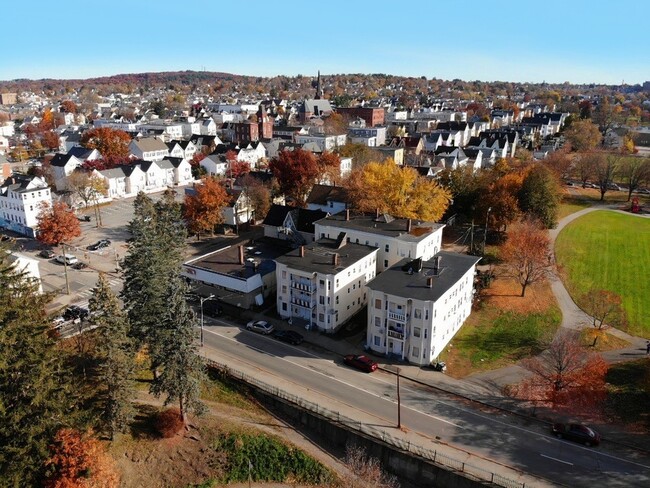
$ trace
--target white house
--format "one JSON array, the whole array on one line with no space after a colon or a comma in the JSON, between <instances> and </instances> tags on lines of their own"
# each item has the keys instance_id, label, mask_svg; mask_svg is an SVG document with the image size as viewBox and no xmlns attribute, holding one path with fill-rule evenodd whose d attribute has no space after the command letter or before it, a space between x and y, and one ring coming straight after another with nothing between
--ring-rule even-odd
<instances>
[{"instance_id":1,"label":"white house","mask_svg":"<svg viewBox=\"0 0 650 488\"><path fill-rule=\"evenodd\" d=\"M348 191L344 187L320 184L316 184L312 188L306 201L308 210L320 210L328 213L332 215L342 212L348 207L349 198Z\"/></svg>"},{"instance_id":2,"label":"white house","mask_svg":"<svg viewBox=\"0 0 650 488\"><path fill-rule=\"evenodd\" d=\"M82 165L84 162L72 154L62 154L58 153L51 159L50 163L55 183L56 190L61 191L67 189L67 178L74 170Z\"/></svg>"},{"instance_id":3,"label":"white house","mask_svg":"<svg viewBox=\"0 0 650 488\"><path fill-rule=\"evenodd\" d=\"M168 147L162 139L157 137L144 137L142 138L137 138L132 140L129 146L129 151L135 158L147 161L157 161L161 160L169 155Z\"/></svg>"},{"instance_id":4,"label":"white house","mask_svg":"<svg viewBox=\"0 0 650 488\"><path fill-rule=\"evenodd\" d=\"M335 239L321 239L308 245L302 246L276 259L277 303L277 310L281 317L291 320L293 324L301 325L330 333L334 332L367 304L367 293L366 286L376 275L377 248L371 246L349 243L344 232Z\"/></svg>"},{"instance_id":5,"label":"white house","mask_svg":"<svg viewBox=\"0 0 650 488\"><path fill-rule=\"evenodd\" d=\"M174 184L182 186L188 184L194 180L192 173L192 169L191 165L187 159L183 158L173 158L169 157L162 161L168 161L172 164L173 168L173 180Z\"/></svg>"},{"instance_id":6,"label":"white house","mask_svg":"<svg viewBox=\"0 0 650 488\"><path fill-rule=\"evenodd\" d=\"M345 134L334 135L316 134L313 135L309 134L296 134L294 143L304 145L310 143L314 143L319 148L319 152L332 151L338 147L345 145L347 140L347 135Z\"/></svg>"},{"instance_id":7,"label":"white house","mask_svg":"<svg viewBox=\"0 0 650 488\"><path fill-rule=\"evenodd\" d=\"M42 285L39 266L39 261L22 253L11 251L13 252L9 252L9 258L14 264L14 268L17 273L22 273L27 279L33 281L37 286L38 293L43 293Z\"/></svg>"},{"instance_id":8,"label":"white house","mask_svg":"<svg viewBox=\"0 0 650 488\"><path fill-rule=\"evenodd\" d=\"M18 175L12 175L5 180L0 187L0 225L8 229L29 237L35 237L37 230L37 217L41 210L41 205L45 203L52 206L51 190L43 178Z\"/></svg>"},{"instance_id":9,"label":"white house","mask_svg":"<svg viewBox=\"0 0 650 488\"><path fill-rule=\"evenodd\" d=\"M273 204L262 223L264 231L264 236L289 241L299 245L314 242L314 223L328 215L328 213L320 210L313 210L302 208Z\"/></svg>"},{"instance_id":10,"label":"white house","mask_svg":"<svg viewBox=\"0 0 650 488\"><path fill-rule=\"evenodd\" d=\"M226 160L224 155L220 154L215 154L206 157L199 162L200 166L204 168L209 175L221 176L225 175L228 168L228 163Z\"/></svg>"},{"instance_id":11,"label":"white house","mask_svg":"<svg viewBox=\"0 0 650 488\"><path fill-rule=\"evenodd\" d=\"M265 145L258 141L256 142L248 143L248 145L240 149L237 155L237 160L241 162L245 162L249 164L251 170L256 170L258 162L266 157L266 150Z\"/></svg>"},{"instance_id":12,"label":"white house","mask_svg":"<svg viewBox=\"0 0 650 488\"><path fill-rule=\"evenodd\" d=\"M169 157L179 158L183 158L185 153L183 149L179 143L179 141L173 141L166 143L168 150Z\"/></svg>"},{"instance_id":13,"label":"white house","mask_svg":"<svg viewBox=\"0 0 650 488\"><path fill-rule=\"evenodd\" d=\"M145 180L146 182L145 191L153 191L166 188L168 172L161 167L162 161L142 161L139 165L141 169L145 174Z\"/></svg>"},{"instance_id":14,"label":"white house","mask_svg":"<svg viewBox=\"0 0 650 488\"><path fill-rule=\"evenodd\" d=\"M377 353L395 357L419 365L428 365L437 358L461 327L471 312L475 267L480 258L467 255L441 251L428 261L404 259L378 276L368 286L368 304L367 347Z\"/></svg>"},{"instance_id":15,"label":"white house","mask_svg":"<svg viewBox=\"0 0 650 488\"><path fill-rule=\"evenodd\" d=\"M432 258L441 248L443 224L438 224L431 222L416 221L411 219L395 218L387 214L377 215L352 215L350 210L335 215L331 215L315 222L315 239L334 238L342 232L346 233L347 239L354 243L378 247L377 268L378 274L404 258L421 258L425 260Z\"/></svg>"},{"instance_id":16,"label":"white house","mask_svg":"<svg viewBox=\"0 0 650 488\"><path fill-rule=\"evenodd\" d=\"M99 171L93 171L93 176L102 178L106 181L107 187L107 198L122 198L137 195L140 191L144 191L146 187L146 176L138 164L132 165L124 165L111 169Z\"/></svg>"}]
</instances>

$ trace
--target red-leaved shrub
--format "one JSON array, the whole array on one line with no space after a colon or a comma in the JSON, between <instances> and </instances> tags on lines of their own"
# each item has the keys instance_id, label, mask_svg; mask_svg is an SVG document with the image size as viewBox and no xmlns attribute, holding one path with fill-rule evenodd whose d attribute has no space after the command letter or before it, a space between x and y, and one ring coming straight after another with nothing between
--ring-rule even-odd
<instances>
[{"instance_id":1,"label":"red-leaved shrub","mask_svg":"<svg viewBox=\"0 0 650 488\"><path fill-rule=\"evenodd\" d=\"M172 438L180 432L184 425L178 408L169 408L159 413L157 418L156 427L158 431L163 438Z\"/></svg>"}]
</instances>

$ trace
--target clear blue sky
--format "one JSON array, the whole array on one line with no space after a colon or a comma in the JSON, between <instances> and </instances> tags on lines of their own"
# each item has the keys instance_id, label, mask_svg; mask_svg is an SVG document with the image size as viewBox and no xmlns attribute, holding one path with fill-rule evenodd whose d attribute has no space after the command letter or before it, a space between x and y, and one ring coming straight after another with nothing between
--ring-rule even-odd
<instances>
[{"instance_id":1,"label":"clear blue sky","mask_svg":"<svg viewBox=\"0 0 650 488\"><path fill-rule=\"evenodd\" d=\"M241 2L230 0L21 0L5 6L1 23L0 80L23 78L78 78L150 71L204 70L263 76L325 73L379 73L447 79L590 83L640 83L650 79L650 42L647 32L650 10L649 0L624 0L605 2L590 0L419 0L407 1L319 0L276 0Z\"/></svg>"}]
</instances>

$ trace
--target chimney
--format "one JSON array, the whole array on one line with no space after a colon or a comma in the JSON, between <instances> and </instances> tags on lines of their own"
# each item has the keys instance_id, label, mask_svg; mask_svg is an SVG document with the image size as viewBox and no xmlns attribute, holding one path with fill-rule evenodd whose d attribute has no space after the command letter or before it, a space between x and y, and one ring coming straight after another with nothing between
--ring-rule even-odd
<instances>
[{"instance_id":1,"label":"chimney","mask_svg":"<svg viewBox=\"0 0 650 488\"><path fill-rule=\"evenodd\" d=\"M305 256L305 250L304 245L301 245L299 248L299 257L304 258Z\"/></svg>"},{"instance_id":2,"label":"chimney","mask_svg":"<svg viewBox=\"0 0 650 488\"><path fill-rule=\"evenodd\" d=\"M351 210L347 209L345 211L345 220L348 221L350 220L350 211Z\"/></svg>"},{"instance_id":3,"label":"chimney","mask_svg":"<svg viewBox=\"0 0 650 488\"><path fill-rule=\"evenodd\" d=\"M426 284L427 288L433 288L433 277L428 276L427 279Z\"/></svg>"},{"instance_id":4,"label":"chimney","mask_svg":"<svg viewBox=\"0 0 650 488\"><path fill-rule=\"evenodd\" d=\"M376 214L375 218L378 219L379 219L380 215L380 211L379 208L376 208Z\"/></svg>"},{"instance_id":5,"label":"chimney","mask_svg":"<svg viewBox=\"0 0 650 488\"><path fill-rule=\"evenodd\" d=\"M407 221L407 233L410 233L412 229L412 219L409 218Z\"/></svg>"},{"instance_id":6,"label":"chimney","mask_svg":"<svg viewBox=\"0 0 650 488\"><path fill-rule=\"evenodd\" d=\"M337 253L333 253L332 258L332 264L335 268L336 267L339 265L339 254Z\"/></svg>"},{"instance_id":7,"label":"chimney","mask_svg":"<svg viewBox=\"0 0 650 488\"><path fill-rule=\"evenodd\" d=\"M435 275L438 275L440 271L441 256L437 256L435 257L434 258L434 262L433 271Z\"/></svg>"},{"instance_id":8,"label":"chimney","mask_svg":"<svg viewBox=\"0 0 650 488\"><path fill-rule=\"evenodd\" d=\"M245 264L244 253L244 247L243 245L239 245L238 248L238 256L240 266Z\"/></svg>"}]
</instances>

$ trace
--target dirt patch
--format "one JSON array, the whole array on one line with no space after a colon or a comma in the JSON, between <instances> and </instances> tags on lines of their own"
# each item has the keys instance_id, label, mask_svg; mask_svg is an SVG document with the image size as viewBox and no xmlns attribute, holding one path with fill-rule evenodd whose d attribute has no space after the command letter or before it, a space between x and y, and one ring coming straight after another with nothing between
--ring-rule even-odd
<instances>
[{"instance_id":1,"label":"dirt patch","mask_svg":"<svg viewBox=\"0 0 650 488\"><path fill-rule=\"evenodd\" d=\"M505 311L510 311L524 314L542 312L548 309L550 305L554 304L556 301L548 281L541 282L527 287L525 296L521 298L521 286L513 280L508 278L500 277L493 281L488 289L486 289L483 295L483 300L488 304ZM500 271L497 266L494 273L498 276Z\"/></svg>"}]
</instances>

